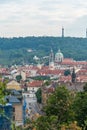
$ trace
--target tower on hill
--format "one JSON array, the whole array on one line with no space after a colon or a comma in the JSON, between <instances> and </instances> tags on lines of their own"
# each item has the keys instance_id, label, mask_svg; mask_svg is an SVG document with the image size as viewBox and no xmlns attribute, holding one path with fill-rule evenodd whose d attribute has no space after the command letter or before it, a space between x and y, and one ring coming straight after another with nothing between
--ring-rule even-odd
<instances>
[{"instance_id":1,"label":"tower on hill","mask_svg":"<svg viewBox=\"0 0 87 130\"><path fill-rule=\"evenodd\" d=\"M62 27L62 39L64 36L64 27Z\"/></svg>"},{"instance_id":2,"label":"tower on hill","mask_svg":"<svg viewBox=\"0 0 87 130\"><path fill-rule=\"evenodd\" d=\"M87 37L87 27L86 29L86 39Z\"/></svg>"}]
</instances>

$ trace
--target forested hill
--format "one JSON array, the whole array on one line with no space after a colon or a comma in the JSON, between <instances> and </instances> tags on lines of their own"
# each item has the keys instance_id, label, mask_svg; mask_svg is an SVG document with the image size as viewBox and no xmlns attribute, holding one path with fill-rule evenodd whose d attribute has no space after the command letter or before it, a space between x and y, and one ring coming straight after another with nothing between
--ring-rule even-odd
<instances>
[{"instance_id":1,"label":"forested hill","mask_svg":"<svg viewBox=\"0 0 87 130\"><path fill-rule=\"evenodd\" d=\"M76 60L87 60L87 39L85 38L74 38L68 37L64 38L58 37L28 37L22 38L24 37L21 37L17 38L0 38L0 64L6 65L19 64L25 63L29 63L33 62L33 56L35 55L39 57L48 56L52 47L53 50L55 54L58 50L59 49L63 52L64 56L65 57L74 58ZM30 53L30 49L32 50Z\"/></svg>"}]
</instances>

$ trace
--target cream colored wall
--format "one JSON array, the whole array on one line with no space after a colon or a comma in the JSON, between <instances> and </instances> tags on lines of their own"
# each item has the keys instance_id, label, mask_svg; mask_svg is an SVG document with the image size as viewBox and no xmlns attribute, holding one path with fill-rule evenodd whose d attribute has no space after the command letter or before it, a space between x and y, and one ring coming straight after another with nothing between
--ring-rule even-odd
<instances>
[{"instance_id":1,"label":"cream colored wall","mask_svg":"<svg viewBox=\"0 0 87 130\"><path fill-rule=\"evenodd\" d=\"M15 122L18 126L18 124L22 124L23 122L23 113L22 104L16 104L12 106L15 108L14 117L15 115Z\"/></svg>"},{"instance_id":2,"label":"cream colored wall","mask_svg":"<svg viewBox=\"0 0 87 130\"><path fill-rule=\"evenodd\" d=\"M21 90L21 88L20 84L15 81L12 81L7 84L7 89L12 89Z\"/></svg>"}]
</instances>

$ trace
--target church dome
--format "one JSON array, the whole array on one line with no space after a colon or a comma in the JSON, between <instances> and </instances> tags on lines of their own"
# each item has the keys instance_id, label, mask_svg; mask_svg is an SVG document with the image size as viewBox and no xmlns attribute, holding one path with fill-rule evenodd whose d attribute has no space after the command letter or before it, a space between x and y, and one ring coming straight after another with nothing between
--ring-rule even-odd
<instances>
[{"instance_id":1,"label":"church dome","mask_svg":"<svg viewBox=\"0 0 87 130\"><path fill-rule=\"evenodd\" d=\"M63 53L62 54L60 50L58 50L58 51L55 55L55 62L62 62L63 58L64 58Z\"/></svg>"}]
</instances>

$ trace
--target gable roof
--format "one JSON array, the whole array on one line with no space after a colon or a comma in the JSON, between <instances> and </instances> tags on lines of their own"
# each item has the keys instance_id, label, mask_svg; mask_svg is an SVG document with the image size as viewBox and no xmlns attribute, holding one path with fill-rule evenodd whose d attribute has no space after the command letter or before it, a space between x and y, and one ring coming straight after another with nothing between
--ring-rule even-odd
<instances>
[{"instance_id":1,"label":"gable roof","mask_svg":"<svg viewBox=\"0 0 87 130\"><path fill-rule=\"evenodd\" d=\"M7 84L7 89L10 89L21 90L21 86L20 85L17 81L13 80L8 83Z\"/></svg>"},{"instance_id":2,"label":"gable roof","mask_svg":"<svg viewBox=\"0 0 87 130\"><path fill-rule=\"evenodd\" d=\"M43 85L43 81L36 80L31 82L27 85L30 87L39 87Z\"/></svg>"},{"instance_id":3,"label":"gable roof","mask_svg":"<svg viewBox=\"0 0 87 130\"><path fill-rule=\"evenodd\" d=\"M8 100L8 101L10 104L21 103L20 100L19 100L14 96L8 95L10 96L6 96L5 99Z\"/></svg>"}]
</instances>

